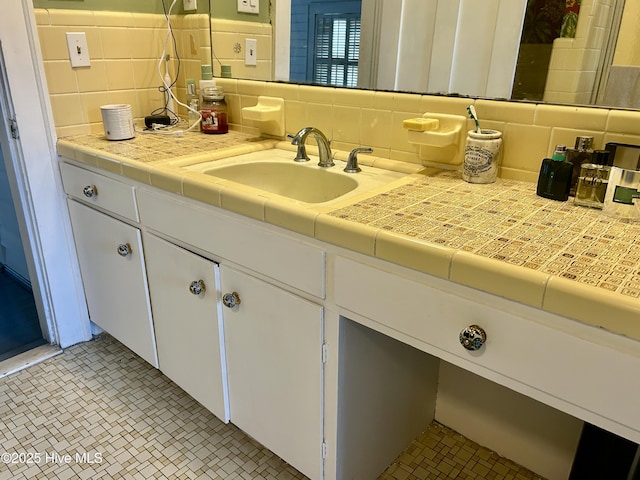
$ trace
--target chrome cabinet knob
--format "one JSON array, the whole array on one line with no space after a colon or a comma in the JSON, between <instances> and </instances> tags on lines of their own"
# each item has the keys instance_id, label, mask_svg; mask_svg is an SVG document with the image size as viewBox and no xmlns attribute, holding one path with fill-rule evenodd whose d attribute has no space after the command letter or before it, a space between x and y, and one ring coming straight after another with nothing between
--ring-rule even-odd
<instances>
[{"instance_id":1,"label":"chrome cabinet knob","mask_svg":"<svg viewBox=\"0 0 640 480\"><path fill-rule=\"evenodd\" d=\"M132 251L131 247L129 243L124 243L117 246L117 252L120 256L125 257L132 253Z\"/></svg>"},{"instance_id":2,"label":"chrome cabinet knob","mask_svg":"<svg viewBox=\"0 0 640 480\"><path fill-rule=\"evenodd\" d=\"M487 337L486 333L484 329L477 325L470 325L461 331L459 335L459 340L463 347L471 351L477 351L483 346L486 341Z\"/></svg>"},{"instance_id":3,"label":"chrome cabinet knob","mask_svg":"<svg viewBox=\"0 0 640 480\"><path fill-rule=\"evenodd\" d=\"M192 294L196 295L200 295L206 291L206 287L204 282L203 280L199 280L197 281L192 281L189 286L189 290Z\"/></svg>"},{"instance_id":4,"label":"chrome cabinet knob","mask_svg":"<svg viewBox=\"0 0 640 480\"><path fill-rule=\"evenodd\" d=\"M97 187L94 185L87 185L82 190L85 197L90 198L97 196Z\"/></svg>"},{"instance_id":5,"label":"chrome cabinet knob","mask_svg":"<svg viewBox=\"0 0 640 480\"><path fill-rule=\"evenodd\" d=\"M228 307L229 308L233 308L237 306L241 303L241 300L238 293L236 292L231 292L233 293L228 293L224 294L222 299L224 306Z\"/></svg>"}]
</instances>

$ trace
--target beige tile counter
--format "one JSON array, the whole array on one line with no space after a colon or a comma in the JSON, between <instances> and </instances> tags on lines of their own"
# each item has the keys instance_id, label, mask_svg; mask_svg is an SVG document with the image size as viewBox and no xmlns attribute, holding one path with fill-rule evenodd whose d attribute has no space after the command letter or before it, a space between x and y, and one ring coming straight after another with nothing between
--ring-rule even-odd
<instances>
[{"instance_id":1,"label":"beige tile counter","mask_svg":"<svg viewBox=\"0 0 640 480\"><path fill-rule=\"evenodd\" d=\"M457 173L430 169L411 174L401 181L332 209L316 211L306 205L268 194L257 195L255 190L231 182L183 170L179 166L272 147L277 141L255 138L237 131L224 136L187 133L182 137L138 134L137 138L121 142L109 142L101 134L62 138L58 142L58 154L152 185L337 245L555 313L640 340L640 225L626 223L606 217L600 211L578 207L569 202L558 202L536 197L534 184L500 179L492 185L475 185L464 182ZM375 166L377 159L361 157Z\"/></svg>"}]
</instances>

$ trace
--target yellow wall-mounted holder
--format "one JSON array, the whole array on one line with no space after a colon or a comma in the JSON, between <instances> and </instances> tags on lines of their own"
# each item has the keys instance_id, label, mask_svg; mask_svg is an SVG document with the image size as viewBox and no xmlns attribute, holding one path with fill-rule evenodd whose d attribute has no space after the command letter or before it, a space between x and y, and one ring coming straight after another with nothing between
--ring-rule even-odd
<instances>
[{"instance_id":1,"label":"yellow wall-mounted holder","mask_svg":"<svg viewBox=\"0 0 640 480\"><path fill-rule=\"evenodd\" d=\"M466 116L435 113L428 112L417 118L403 121L403 127L408 130L408 139L409 143L420 145L420 157L425 165L441 165L457 166L461 165L463 157L463 147L464 137L461 133L467 122Z\"/></svg>"},{"instance_id":2,"label":"yellow wall-mounted holder","mask_svg":"<svg viewBox=\"0 0 640 480\"><path fill-rule=\"evenodd\" d=\"M257 105L250 107L246 107L242 108L242 114L243 120L247 120L255 122L257 127L261 133L274 136L281 137L285 136L285 122L284 99L276 97L259 96Z\"/></svg>"}]
</instances>

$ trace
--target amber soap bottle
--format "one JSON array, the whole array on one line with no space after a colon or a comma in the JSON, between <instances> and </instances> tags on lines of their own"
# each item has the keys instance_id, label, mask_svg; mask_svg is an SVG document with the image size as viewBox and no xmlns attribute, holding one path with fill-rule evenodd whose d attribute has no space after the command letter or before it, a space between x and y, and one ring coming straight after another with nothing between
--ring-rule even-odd
<instances>
[{"instance_id":1,"label":"amber soap bottle","mask_svg":"<svg viewBox=\"0 0 640 480\"><path fill-rule=\"evenodd\" d=\"M538 180L536 194L542 197L560 201L567 201L571 184L573 169L573 164L566 161L566 155L567 147L564 145L556 145L555 150L551 158L544 158L541 166Z\"/></svg>"}]
</instances>

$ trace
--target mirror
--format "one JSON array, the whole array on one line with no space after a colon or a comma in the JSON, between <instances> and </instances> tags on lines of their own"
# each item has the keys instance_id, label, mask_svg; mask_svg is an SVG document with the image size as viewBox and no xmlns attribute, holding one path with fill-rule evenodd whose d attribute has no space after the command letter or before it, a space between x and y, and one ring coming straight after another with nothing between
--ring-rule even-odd
<instances>
[{"instance_id":1,"label":"mirror","mask_svg":"<svg viewBox=\"0 0 640 480\"><path fill-rule=\"evenodd\" d=\"M235 12L234 2L211 2L212 36L215 73L217 64L230 64L233 78L280 81L423 93L460 95L478 98L522 100L580 105L599 105L624 108L640 108L640 41L634 38L640 5L622 0L406 0L259 0L260 15ZM245 65L246 41L257 38L257 65Z\"/></svg>"}]
</instances>

